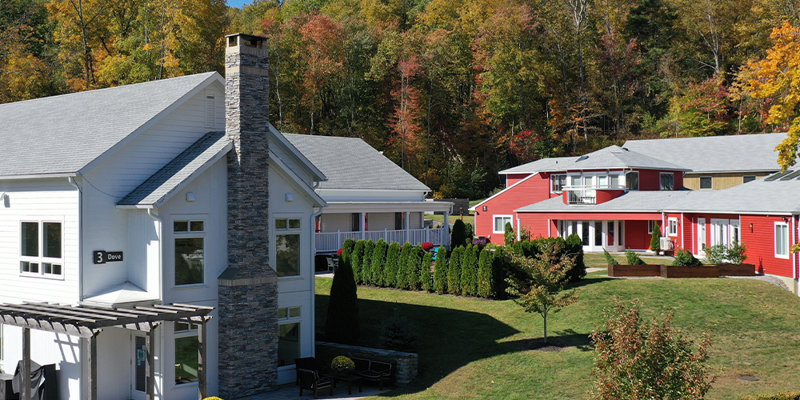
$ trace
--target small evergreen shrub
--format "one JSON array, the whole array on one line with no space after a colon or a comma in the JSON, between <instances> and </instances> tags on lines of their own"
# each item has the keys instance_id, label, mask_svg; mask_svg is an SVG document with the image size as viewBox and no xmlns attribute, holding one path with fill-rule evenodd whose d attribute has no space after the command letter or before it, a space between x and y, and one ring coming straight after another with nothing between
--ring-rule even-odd
<instances>
[{"instance_id":1,"label":"small evergreen shrub","mask_svg":"<svg viewBox=\"0 0 800 400\"><path fill-rule=\"evenodd\" d=\"M381 286L392 287L397 287L397 277L400 264L401 254L401 248L399 243L392 242L388 247L381 280L379 283Z\"/></svg>"},{"instance_id":2,"label":"small evergreen shrub","mask_svg":"<svg viewBox=\"0 0 800 400\"><path fill-rule=\"evenodd\" d=\"M610 266L619 265L619 262L609 253L604 248L604 256L607 262L607 265Z\"/></svg>"},{"instance_id":3,"label":"small evergreen shrub","mask_svg":"<svg viewBox=\"0 0 800 400\"><path fill-rule=\"evenodd\" d=\"M657 253L660 251L661 228L659 224L657 222L654 227L651 239L650 246L650 250L651 250Z\"/></svg>"},{"instance_id":4,"label":"small evergreen shrub","mask_svg":"<svg viewBox=\"0 0 800 400\"><path fill-rule=\"evenodd\" d=\"M470 223L465 223L465 244L467 244L472 243L472 242L474 235L474 226Z\"/></svg>"},{"instance_id":5,"label":"small evergreen shrub","mask_svg":"<svg viewBox=\"0 0 800 400\"><path fill-rule=\"evenodd\" d=\"M434 290L437 294L443 294L448 292L447 284L448 276L447 251L444 246L440 246L437 250L433 276Z\"/></svg>"},{"instance_id":6,"label":"small evergreen shrub","mask_svg":"<svg viewBox=\"0 0 800 400\"><path fill-rule=\"evenodd\" d=\"M407 277L406 281L410 290L418 290L422 288L423 283L421 275L423 270L423 254L430 254L424 252L421 246L417 245L412 248L408 258ZM429 272L430 266L428 263L427 269Z\"/></svg>"},{"instance_id":7,"label":"small evergreen shrub","mask_svg":"<svg viewBox=\"0 0 800 400\"><path fill-rule=\"evenodd\" d=\"M406 317L400 315L399 311L395 307L394 314L382 323L381 334L380 338L382 347L388 349L408 352L414 350L417 338L416 329Z\"/></svg>"},{"instance_id":8,"label":"small evergreen shrub","mask_svg":"<svg viewBox=\"0 0 800 400\"><path fill-rule=\"evenodd\" d=\"M461 259L465 249L462 245L461 247L456 247L451 253L447 270L447 283L448 293L458 295L460 295L461 291L460 274L461 276Z\"/></svg>"},{"instance_id":9,"label":"small evergreen shrub","mask_svg":"<svg viewBox=\"0 0 800 400\"><path fill-rule=\"evenodd\" d=\"M505 245L514 245L516 236L511 223L507 222L505 225L504 230L504 235Z\"/></svg>"},{"instance_id":10,"label":"small evergreen shrub","mask_svg":"<svg viewBox=\"0 0 800 400\"><path fill-rule=\"evenodd\" d=\"M694 257L689 251L685 250L679 250L674 259L671 265L674 266L702 266L702 262Z\"/></svg>"},{"instance_id":11,"label":"small evergreen shrub","mask_svg":"<svg viewBox=\"0 0 800 400\"><path fill-rule=\"evenodd\" d=\"M461 260L461 275L460 279L461 283L461 294L464 296L470 296L475 294L474 288L476 287L477 269L477 259L474 250L476 247L470 244L466 247Z\"/></svg>"},{"instance_id":12,"label":"small evergreen shrub","mask_svg":"<svg viewBox=\"0 0 800 400\"><path fill-rule=\"evenodd\" d=\"M360 240L356 242L351 255L351 265L356 283L361 283L362 263L364 257L364 253L366 242L365 240Z\"/></svg>"},{"instance_id":13,"label":"small evergreen shrub","mask_svg":"<svg viewBox=\"0 0 800 400\"><path fill-rule=\"evenodd\" d=\"M412 245L407 241L402 247L398 263L397 269L395 273L395 279L396 283L395 287L403 289L408 289L410 286L408 280L408 274L409 260L411 253L413 249Z\"/></svg>"},{"instance_id":14,"label":"small evergreen shrub","mask_svg":"<svg viewBox=\"0 0 800 400\"><path fill-rule=\"evenodd\" d=\"M355 369L355 365L353 360L348 357L340 355L333 358L331 362L331 370L335 371L338 373L346 373L351 371Z\"/></svg>"},{"instance_id":15,"label":"small evergreen shrub","mask_svg":"<svg viewBox=\"0 0 800 400\"><path fill-rule=\"evenodd\" d=\"M507 287L506 278L508 275L510 259L512 253L503 247L499 247L493 252L491 265L492 271L492 282L493 288L492 290L496 298L501 299L505 298L507 293L506 289Z\"/></svg>"},{"instance_id":16,"label":"small evergreen shrub","mask_svg":"<svg viewBox=\"0 0 800 400\"><path fill-rule=\"evenodd\" d=\"M421 264L419 269L420 277L419 277L421 284L423 290L430 292L434 291L434 287L433 274L431 273L431 269L433 262L433 252L426 252L422 258Z\"/></svg>"},{"instance_id":17,"label":"small evergreen shrub","mask_svg":"<svg viewBox=\"0 0 800 400\"><path fill-rule=\"evenodd\" d=\"M451 238L451 246L454 248L462 246L465 246L466 242L466 235L465 226L462 220L458 219L460 220L456 220L452 227Z\"/></svg>"},{"instance_id":18,"label":"small evergreen shrub","mask_svg":"<svg viewBox=\"0 0 800 400\"><path fill-rule=\"evenodd\" d=\"M646 264L635 252L631 251L626 251L625 254L627 261L628 265L646 265Z\"/></svg>"},{"instance_id":19,"label":"small evergreen shrub","mask_svg":"<svg viewBox=\"0 0 800 400\"><path fill-rule=\"evenodd\" d=\"M745 251L746 253L746 247L738 242L734 241L730 246L726 254L726 259L729 263L734 264L740 264L744 262L746 258Z\"/></svg>"},{"instance_id":20,"label":"small evergreen shrub","mask_svg":"<svg viewBox=\"0 0 800 400\"><path fill-rule=\"evenodd\" d=\"M372 257L374 252L375 246L375 242L371 240L367 240L364 245L364 254L362 259L360 268L361 270L360 275L360 279L363 284L372 284Z\"/></svg>"},{"instance_id":21,"label":"small evergreen shrub","mask_svg":"<svg viewBox=\"0 0 800 400\"><path fill-rule=\"evenodd\" d=\"M372 254L370 278L370 283L376 285L381 285L383 278L384 267L386 259L388 247L388 243L382 238L377 242L376 242L374 250Z\"/></svg>"},{"instance_id":22,"label":"small evergreen shrub","mask_svg":"<svg viewBox=\"0 0 800 400\"><path fill-rule=\"evenodd\" d=\"M486 298L492 298L496 297L496 293L494 291L494 278L493 260L494 252L487 249L480 252L479 263L478 261L477 284L477 295Z\"/></svg>"},{"instance_id":23,"label":"small evergreen shrub","mask_svg":"<svg viewBox=\"0 0 800 400\"><path fill-rule=\"evenodd\" d=\"M342 249L341 248L342 252L340 255L341 256L343 261L347 262L351 262L350 258L356 242L353 238L349 238L344 241Z\"/></svg>"}]
</instances>

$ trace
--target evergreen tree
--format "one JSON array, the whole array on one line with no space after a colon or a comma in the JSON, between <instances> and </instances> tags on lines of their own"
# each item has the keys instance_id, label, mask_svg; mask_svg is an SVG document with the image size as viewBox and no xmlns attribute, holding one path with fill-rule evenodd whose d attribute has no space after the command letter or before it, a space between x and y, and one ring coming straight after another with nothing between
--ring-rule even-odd
<instances>
[{"instance_id":1,"label":"evergreen tree","mask_svg":"<svg viewBox=\"0 0 800 400\"><path fill-rule=\"evenodd\" d=\"M461 274L461 294L465 296L470 296L474 295L476 291L477 267L477 247L471 244L466 247L462 257L461 266L462 273Z\"/></svg>"},{"instance_id":2,"label":"evergreen tree","mask_svg":"<svg viewBox=\"0 0 800 400\"><path fill-rule=\"evenodd\" d=\"M357 343L359 335L358 305L357 298L357 288L354 278L351 264L343 259L340 259L339 266L335 272L331 288L327 313L325 334L328 341L339 343L352 344Z\"/></svg>"},{"instance_id":3,"label":"evergreen tree","mask_svg":"<svg viewBox=\"0 0 800 400\"><path fill-rule=\"evenodd\" d=\"M344 241L342 249L341 259L345 262L352 263L350 258L356 242L353 238L349 238Z\"/></svg>"},{"instance_id":4,"label":"evergreen tree","mask_svg":"<svg viewBox=\"0 0 800 400\"><path fill-rule=\"evenodd\" d=\"M376 242L374 250L372 254L371 267L371 283L380 286L383 280L382 276L386 260L388 244L382 237L378 242Z\"/></svg>"},{"instance_id":5,"label":"evergreen tree","mask_svg":"<svg viewBox=\"0 0 800 400\"><path fill-rule=\"evenodd\" d=\"M650 249L655 252L658 253L660 249L661 229L660 225L657 222L654 226L650 243Z\"/></svg>"},{"instance_id":6,"label":"evergreen tree","mask_svg":"<svg viewBox=\"0 0 800 400\"><path fill-rule=\"evenodd\" d=\"M394 272L395 287L403 289L407 289L407 275L408 259L412 248L411 244L407 242L400 248L398 242L399 253L397 266Z\"/></svg>"},{"instance_id":7,"label":"evergreen tree","mask_svg":"<svg viewBox=\"0 0 800 400\"><path fill-rule=\"evenodd\" d=\"M358 240L355 245L351 257L351 264L353 272L354 278L357 284L362 282L361 271L362 273L362 262L364 258L364 254L366 242L365 240Z\"/></svg>"},{"instance_id":8,"label":"evergreen tree","mask_svg":"<svg viewBox=\"0 0 800 400\"><path fill-rule=\"evenodd\" d=\"M422 285L421 276L423 253L421 245L417 245L412 248L407 261L407 277L406 282L410 290L419 290Z\"/></svg>"},{"instance_id":9,"label":"evergreen tree","mask_svg":"<svg viewBox=\"0 0 800 400\"><path fill-rule=\"evenodd\" d=\"M372 275L372 257L374 252L375 246L375 242L369 239L364 245L364 254L361 263L360 279L363 284L373 284Z\"/></svg>"},{"instance_id":10,"label":"evergreen tree","mask_svg":"<svg viewBox=\"0 0 800 400\"><path fill-rule=\"evenodd\" d=\"M480 254L478 270L477 295L486 298L492 298L496 297L496 293L494 291L494 277L493 260L494 252L485 249Z\"/></svg>"},{"instance_id":11,"label":"evergreen tree","mask_svg":"<svg viewBox=\"0 0 800 400\"><path fill-rule=\"evenodd\" d=\"M461 261L464 251L464 247L460 246L455 248L451 253L447 270L447 281L448 293L457 295L461 295L461 286L460 282L461 268Z\"/></svg>"},{"instance_id":12,"label":"evergreen tree","mask_svg":"<svg viewBox=\"0 0 800 400\"><path fill-rule=\"evenodd\" d=\"M388 247L385 263L383 267L382 277L380 281L380 286L393 287L399 287L397 284L397 273L402 259L400 244L396 242L392 242Z\"/></svg>"},{"instance_id":13,"label":"evergreen tree","mask_svg":"<svg viewBox=\"0 0 800 400\"><path fill-rule=\"evenodd\" d=\"M447 282L449 274L448 273L447 251L444 246L440 246L437 250L433 276L434 284L434 289L437 294L443 294L448 292Z\"/></svg>"},{"instance_id":14,"label":"evergreen tree","mask_svg":"<svg viewBox=\"0 0 800 400\"><path fill-rule=\"evenodd\" d=\"M420 277L419 277L421 284L423 290L430 292L434 291L434 284L433 275L431 272L431 267L433 263L434 252L425 252L419 269Z\"/></svg>"},{"instance_id":15,"label":"evergreen tree","mask_svg":"<svg viewBox=\"0 0 800 400\"><path fill-rule=\"evenodd\" d=\"M465 226L462 220L458 219L452 226L451 239L451 247L454 248L466 245L466 235Z\"/></svg>"},{"instance_id":16,"label":"evergreen tree","mask_svg":"<svg viewBox=\"0 0 800 400\"><path fill-rule=\"evenodd\" d=\"M513 245L515 241L516 236L511 223L507 222L505 225L505 229L504 234L505 245Z\"/></svg>"}]
</instances>

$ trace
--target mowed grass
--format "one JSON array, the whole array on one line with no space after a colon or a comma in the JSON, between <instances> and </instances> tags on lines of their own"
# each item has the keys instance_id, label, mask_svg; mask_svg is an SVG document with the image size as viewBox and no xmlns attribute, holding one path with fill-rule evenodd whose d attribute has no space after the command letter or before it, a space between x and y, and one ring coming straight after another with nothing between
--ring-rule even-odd
<instances>
[{"instance_id":1,"label":"mowed grass","mask_svg":"<svg viewBox=\"0 0 800 400\"><path fill-rule=\"evenodd\" d=\"M747 394L800 389L800 357L795 356L800 344L800 300L795 296L765 282L743 279L642 279L620 280L591 275L577 287L580 300L549 319L550 339L563 348L559 352L537 351L542 333L542 320L537 314L527 314L511 301L497 301L366 287L358 287L362 344L379 347L380 323L396 309L414 324L418 333L419 376L411 386L394 390L385 396L406 399L470 398L494 399L586 399L592 386L593 350L587 335L603 322L603 310L613 305L615 296L625 300L639 299L645 319L674 312L674 323L693 338L708 332L713 337L710 365L716 379L708 399L734 399ZM322 334L332 279L317 278L317 334ZM741 380L740 376L756 376L757 382Z\"/></svg>"},{"instance_id":2,"label":"mowed grass","mask_svg":"<svg viewBox=\"0 0 800 400\"><path fill-rule=\"evenodd\" d=\"M468 223L474 225L474 215L467 215L463 216L453 215L449 215L449 221L451 225L455 223L456 220L462 219L464 224ZM425 214L425 219L429 219L436 222L443 223L444 219L444 215Z\"/></svg>"},{"instance_id":3,"label":"mowed grass","mask_svg":"<svg viewBox=\"0 0 800 400\"><path fill-rule=\"evenodd\" d=\"M587 267L592 267L607 268L607 261L603 253L586 253L584 256L584 262ZM649 256L638 252L639 257L647 264L655 264L659 265L664 264L670 265L674 259L673 257L667 257L661 256L657 257L653 256ZM617 260L621 264L628 264L624 254L612 254L612 257Z\"/></svg>"}]
</instances>

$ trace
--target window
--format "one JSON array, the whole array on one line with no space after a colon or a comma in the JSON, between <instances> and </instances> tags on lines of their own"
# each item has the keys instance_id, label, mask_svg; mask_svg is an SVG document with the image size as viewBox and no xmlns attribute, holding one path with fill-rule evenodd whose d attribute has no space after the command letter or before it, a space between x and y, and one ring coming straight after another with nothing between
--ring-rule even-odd
<instances>
[{"instance_id":1,"label":"window","mask_svg":"<svg viewBox=\"0 0 800 400\"><path fill-rule=\"evenodd\" d=\"M296 307L278 308L279 335L278 352L278 366L293 365L295 359L300 357L300 329L301 307Z\"/></svg>"},{"instance_id":2,"label":"window","mask_svg":"<svg viewBox=\"0 0 800 400\"><path fill-rule=\"evenodd\" d=\"M748 182L756 180L756 176L754 175L744 175L743 178L743 183L748 183Z\"/></svg>"},{"instance_id":3,"label":"window","mask_svg":"<svg viewBox=\"0 0 800 400\"><path fill-rule=\"evenodd\" d=\"M649 221L648 222L648 234L652 234L655 230L659 228L658 223L658 221L655 221L651 220Z\"/></svg>"},{"instance_id":4,"label":"window","mask_svg":"<svg viewBox=\"0 0 800 400\"><path fill-rule=\"evenodd\" d=\"M43 222L23 221L20 225L20 272L25 275L35 275L51 277L63 277L62 242L62 222Z\"/></svg>"},{"instance_id":5,"label":"window","mask_svg":"<svg viewBox=\"0 0 800 400\"><path fill-rule=\"evenodd\" d=\"M668 220L668 235L671 236L677 236L678 234L678 222L677 218L673 218L671 216Z\"/></svg>"},{"instance_id":6,"label":"window","mask_svg":"<svg viewBox=\"0 0 800 400\"><path fill-rule=\"evenodd\" d=\"M181 285L200 284L204 283L204 221L200 220L177 220L173 222L173 226L175 253L175 285Z\"/></svg>"},{"instance_id":7,"label":"window","mask_svg":"<svg viewBox=\"0 0 800 400\"><path fill-rule=\"evenodd\" d=\"M175 346L174 350L175 380L175 384L181 384L197 382L198 378L198 348L197 327L186 323L174 322L174 328Z\"/></svg>"},{"instance_id":8,"label":"window","mask_svg":"<svg viewBox=\"0 0 800 400\"><path fill-rule=\"evenodd\" d=\"M613 189L621 187L620 186L620 179L619 175L609 175L609 187Z\"/></svg>"},{"instance_id":9,"label":"window","mask_svg":"<svg viewBox=\"0 0 800 400\"><path fill-rule=\"evenodd\" d=\"M597 177L598 178L598 182L597 187L600 188L607 188L608 186L608 176L606 175L602 175Z\"/></svg>"},{"instance_id":10,"label":"window","mask_svg":"<svg viewBox=\"0 0 800 400\"><path fill-rule=\"evenodd\" d=\"M565 174L555 174L550 176L551 188L551 193L558 193L562 192L563 188L566 184L567 178Z\"/></svg>"},{"instance_id":11,"label":"window","mask_svg":"<svg viewBox=\"0 0 800 400\"><path fill-rule=\"evenodd\" d=\"M626 185L626 189L629 190L639 190L639 173L635 171L631 172L629 172L625 174Z\"/></svg>"},{"instance_id":12,"label":"window","mask_svg":"<svg viewBox=\"0 0 800 400\"><path fill-rule=\"evenodd\" d=\"M712 177L710 176L702 176L698 179L700 179L700 189L712 189Z\"/></svg>"},{"instance_id":13,"label":"window","mask_svg":"<svg viewBox=\"0 0 800 400\"><path fill-rule=\"evenodd\" d=\"M404 213L400 212L395 212L395 230L400 230L404 229Z\"/></svg>"},{"instance_id":14,"label":"window","mask_svg":"<svg viewBox=\"0 0 800 400\"><path fill-rule=\"evenodd\" d=\"M351 231L357 232L356 231L361 231L361 225L360 214L358 213L352 213L351 218Z\"/></svg>"},{"instance_id":15,"label":"window","mask_svg":"<svg viewBox=\"0 0 800 400\"><path fill-rule=\"evenodd\" d=\"M494 226L493 233L505 233L505 228L507 223L512 223L512 216L504 215L495 215L494 218Z\"/></svg>"},{"instance_id":16,"label":"window","mask_svg":"<svg viewBox=\"0 0 800 400\"><path fill-rule=\"evenodd\" d=\"M205 126L206 129L211 129L215 128L216 119L215 116L216 107L215 106L215 96L211 95L206 95L206 103Z\"/></svg>"},{"instance_id":17,"label":"window","mask_svg":"<svg viewBox=\"0 0 800 400\"><path fill-rule=\"evenodd\" d=\"M788 224L780 222L775 222L775 257L780 258L789 258L789 247Z\"/></svg>"},{"instance_id":18,"label":"window","mask_svg":"<svg viewBox=\"0 0 800 400\"><path fill-rule=\"evenodd\" d=\"M672 173L660 173L660 190L674 190L674 174Z\"/></svg>"},{"instance_id":19,"label":"window","mask_svg":"<svg viewBox=\"0 0 800 400\"><path fill-rule=\"evenodd\" d=\"M278 277L292 276L296 276L300 275L300 246L301 228L300 219L294 218L275 219L276 239L276 269Z\"/></svg>"}]
</instances>

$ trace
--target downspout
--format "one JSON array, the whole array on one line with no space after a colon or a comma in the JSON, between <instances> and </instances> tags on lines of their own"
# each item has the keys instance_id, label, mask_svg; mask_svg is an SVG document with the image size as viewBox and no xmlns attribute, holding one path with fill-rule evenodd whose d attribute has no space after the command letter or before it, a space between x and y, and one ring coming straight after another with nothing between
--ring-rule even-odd
<instances>
[{"instance_id":1,"label":"downspout","mask_svg":"<svg viewBox=\"0 0 800 400\"><path fill-rule=\"evenodd\" d=\"M310 323L313 328L315 325L315 301L314 297L315 289L315 266L316 246L315 241L316 219L322 212L322 207L314 207L314 211L310 217L310 236L311 238L310 243L312 259L311 258L312 271L311 269L310 289L312 296L310 303L310 309L309 313L310 317ZM311 346L311 357L315 357L315 344ZM314 335L312 335L312 340L314 340Z\"/></svg>"},{"instance_id":2,"label":"downspout","mask_svg":"<svg viewBox=\"0 0 800 400\"><path fill-rule=\"evenodd\" d=\"M82 302L85 298L83 287L84 285L83 275L84 277L83 258L84 253L82 248L84 243L83 228L83 193L75 178L76 177L68 177L68 183L74 187L75 187L79 194L78 201L78 229L79 233L78 244L78 250L79 254L78 259L78 269L79 277L78 281L79 285L79 301Z\"/></svg>"}]
</instances>

